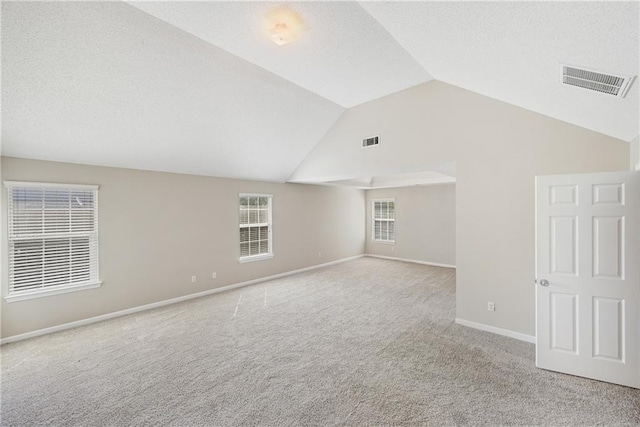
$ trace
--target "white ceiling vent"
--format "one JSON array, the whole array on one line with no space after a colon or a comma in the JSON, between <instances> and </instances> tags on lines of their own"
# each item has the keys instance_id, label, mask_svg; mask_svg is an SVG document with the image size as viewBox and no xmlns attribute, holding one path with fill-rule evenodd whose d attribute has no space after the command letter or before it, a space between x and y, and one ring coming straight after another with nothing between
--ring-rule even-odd
<instances>
[{"instance_id":1,"label":"white ceiling vent","mask_svg":"<svg viewBox=\"0 0 640 427\"><path fill-rule=\"evenodd\" d=\"M615 96L621 98L625 96L630 88L635 76L616 74L611 74L594 71L580 67L565 65L561 65L561 80L563 84L575 86Z\"/></svg>"},{"instance_id":2,"label":"white ceiling vent","mask_svg":"<svg viewBox=\"0 0 640 427\"><path fill-rule=\"evenodd\" d=\"M366 147L374 146L379 144L379 136L376 136L378 135L366 138L365 137L362 141L362 146L363 148Z\"/></svg>"}]
</instances>

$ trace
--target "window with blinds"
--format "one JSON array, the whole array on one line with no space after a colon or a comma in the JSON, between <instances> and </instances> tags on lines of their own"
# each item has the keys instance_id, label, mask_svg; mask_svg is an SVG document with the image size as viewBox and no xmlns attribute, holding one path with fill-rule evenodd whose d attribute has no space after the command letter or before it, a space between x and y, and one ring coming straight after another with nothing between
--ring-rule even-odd
<instances>
[{"instance_id":1,"label":"window with blinds","mask_svg":"<svg viewBox=\"0 0 640 427\"><path fill-rule=\"evenodd\" d=\"M46 293L52 291L98 284L98 211L97 186L85 186L5 182L8 189L9 297L18 295Z\"/></svg>"},{"instance_id":2,"label":"window with blinds","mask_svg":"<svg viewBox=\"0 0 640 427\"><path fill-rule=\"evenodd\" d=\"M394 199L386 199L384 200L373 200L373 213L372 217L373 221L373 229L372 233L374 241L395 242L395 203Z\"/></svg>"},{"instance_id":3,"label":"window with blinds","mask_svg":"<svg viewBox=\"0 0 640 427\"><path fill-rule=\"evenodd\" d=\"M272 256L272 245L271 214L272 196L265 195L240 194L239 205L239 219L240 261L246 261L266 258Z\"/></svg>"}]
</instances>

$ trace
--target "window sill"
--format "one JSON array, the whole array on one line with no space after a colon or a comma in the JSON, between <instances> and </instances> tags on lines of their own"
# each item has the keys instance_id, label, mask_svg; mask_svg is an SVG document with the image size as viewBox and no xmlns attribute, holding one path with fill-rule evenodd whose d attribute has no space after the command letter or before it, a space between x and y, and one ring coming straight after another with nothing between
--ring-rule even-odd
<instances>
[{"instance_id":1,"label":"window sill","mask_svg":"<svg viewBox=\"0 0 640 427\"><path fill-rule=\"evenodd\" d=\"M395 240L379 240L373 239L372 242L375 243L379 243L386 244L395 245Z\"/></svg>"},{"instance_id":2,"label":"window sill","mask_svg":"<svg viewBox=\"0 0 640 427\"><path fill-rule=\"evenodd\" d=\"M239 263L243 263L257 261L274 258L273 257L275 256L272 254L260 254L262 255L258 255L243 257L239 258Z\"/></svg>"},{"instance_id":3,"label":"window sill","mask_svg":"<svg viewBox=\"0 0 640 427\"><path fill-rule=\"evenodd\" d=\"M40 289L32 291L28 291L23 293L19 292L18 293L5 296L5 300L9 303L31 299L38 298L67 293L89 289L97 288L101 286L102 282L94 282L91 283L67 286L53 289Z\"/></svg>"}]
</instances>

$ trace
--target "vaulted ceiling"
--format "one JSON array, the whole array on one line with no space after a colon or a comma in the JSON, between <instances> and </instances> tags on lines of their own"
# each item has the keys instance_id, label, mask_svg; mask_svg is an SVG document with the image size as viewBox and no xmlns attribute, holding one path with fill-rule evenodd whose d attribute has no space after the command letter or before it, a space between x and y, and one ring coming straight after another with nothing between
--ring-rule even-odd
<instances>
[{"instance_id":1,"label":"vaulted ceiling","mask_svg":"<svg viewBox=\"0 0 640 427\"><path fill-rule=\"evenodd\" d=\"M278 4L263 2L151 2L128 3L146 12L290 81L346 108L422 83L431 79L426 70L357 2L293 2L292 7L304 20L305 30L296 42L283 46L278 46L265 36L264 16Z\"/></svg>"},{"instance_id":2,"label":"vaulted ceiling","mask_svg":"<svg viewBox=\"0 0 640 427\"><path fill-rule=\"evenodd\" d=\"M276 4L265 2L2 2L2 155L238 178L285 181L345 109L435 79L627 141L638 136L638 81L624 100L559 84L560 62L638 76L638 3L632 2L296 2L290 4L304 19L305 29L295 43L275 46L265 33L261 18Z\"/></svg>"},{"instance_id":3,"label":"vaulted ceiling","mask_svg":"<svg viewBox=\"0 0 640 427\"><path fill-rule=\"evenodd\" d=\"M361 3L410 54L438 80L620 139L630 141L638 135L638 81L626 98L622 99L560 84L560 64L577 65L605 72L638 75L640 46L638 2L536 2L481 2L419 2L413 3L365 2Z\"/></svg>"}]
</instances>

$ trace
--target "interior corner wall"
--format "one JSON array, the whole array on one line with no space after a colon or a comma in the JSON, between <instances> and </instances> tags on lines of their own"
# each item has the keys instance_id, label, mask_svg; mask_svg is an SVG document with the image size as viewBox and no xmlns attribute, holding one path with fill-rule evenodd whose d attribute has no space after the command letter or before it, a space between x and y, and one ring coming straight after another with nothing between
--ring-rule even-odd
<instances>
[{"instance_id":1,"label":"interior corner wall","mask_svg":"<svg viewBox=\"0 0 640 427\"><path fill-rule=\"evenodd\" d=\"M432 81L347 110L292 175L291 181L331 180L422 171L447 162L456 161L456 316L461 319L530 335L535 334L535 303L534 299L535 253L534 177L538 175L620 171L629 169L629 143L441 82ZM363 151L359 142L367 135L380 135L380 145ZM487 301L495 302L496 312L487 311Z\"/></svg>"},{"instance_id":2,"label":"interior corner wall","mask_svg":"<svg viewBox=\"0 0 640 427\"><path fill-rule=\"evenodd\" d=\"M6 209L5 204L5 199L0 193L0 284L5 280L6 274L5 272L7 263L5 263L6 243L6 228L2 225L6 222L3 216ZM2 168L3 158L0 154L0 192L5 191L1 188L5 186L2 181ZM0 300L0 338L2 337L1 332L2 308L2 303ZM0 291L0 299L3 295ZM1 139L0 141L0 150L1 148ZM0 289L3 289L1 285Z\"/></svg>"},{"instance_id":3,"label":"interior corner wall","mask_svg":"<svg viewBox=\"0 0 640 427\"><path fill-rule=\"evenodd\" d=\"M455 184L444 184L371 190L366 191L366 253L368 254L448 266L455 266L455 218L456 214L455 197ZM390 198L395 199L395 243L375 242L372 237L372 200Z\"/></svg>"},{"instance_id":4,"label":"interior corner wall","mask_svg":"<svg viewBox=\"0 0 640 427\"><path fill-rule=\"evenodd\" d=\"M634 139L630 144L630 170L640 170L640 136Z\"/></svg>"},{"instance_id":5,"label":"interior corner wall","mask_svg":"<svg viewBox=\"0 0 640 427\"><path fill-rule=\"evenodd\" d=\"M101 288L87 290L9 303L1 299L1 321L3 338L152 303L363 254L365 246L364 226L365 210L365 193L361 190L309 185L260 182L93 166L2 157L2 180L89 184L99 184L99 255ZM263 193L273 195L273 259L239 264L238 193ZM7 189L2 187L2 248L7 246L7 218L6 205ZM2 265L2 296L8 293L7 254L3 250ZM191 283L191 275L197 275L197 283ZM217 278L212 280L212 272L217 272Z\"/></svg>"}]
</instances>

